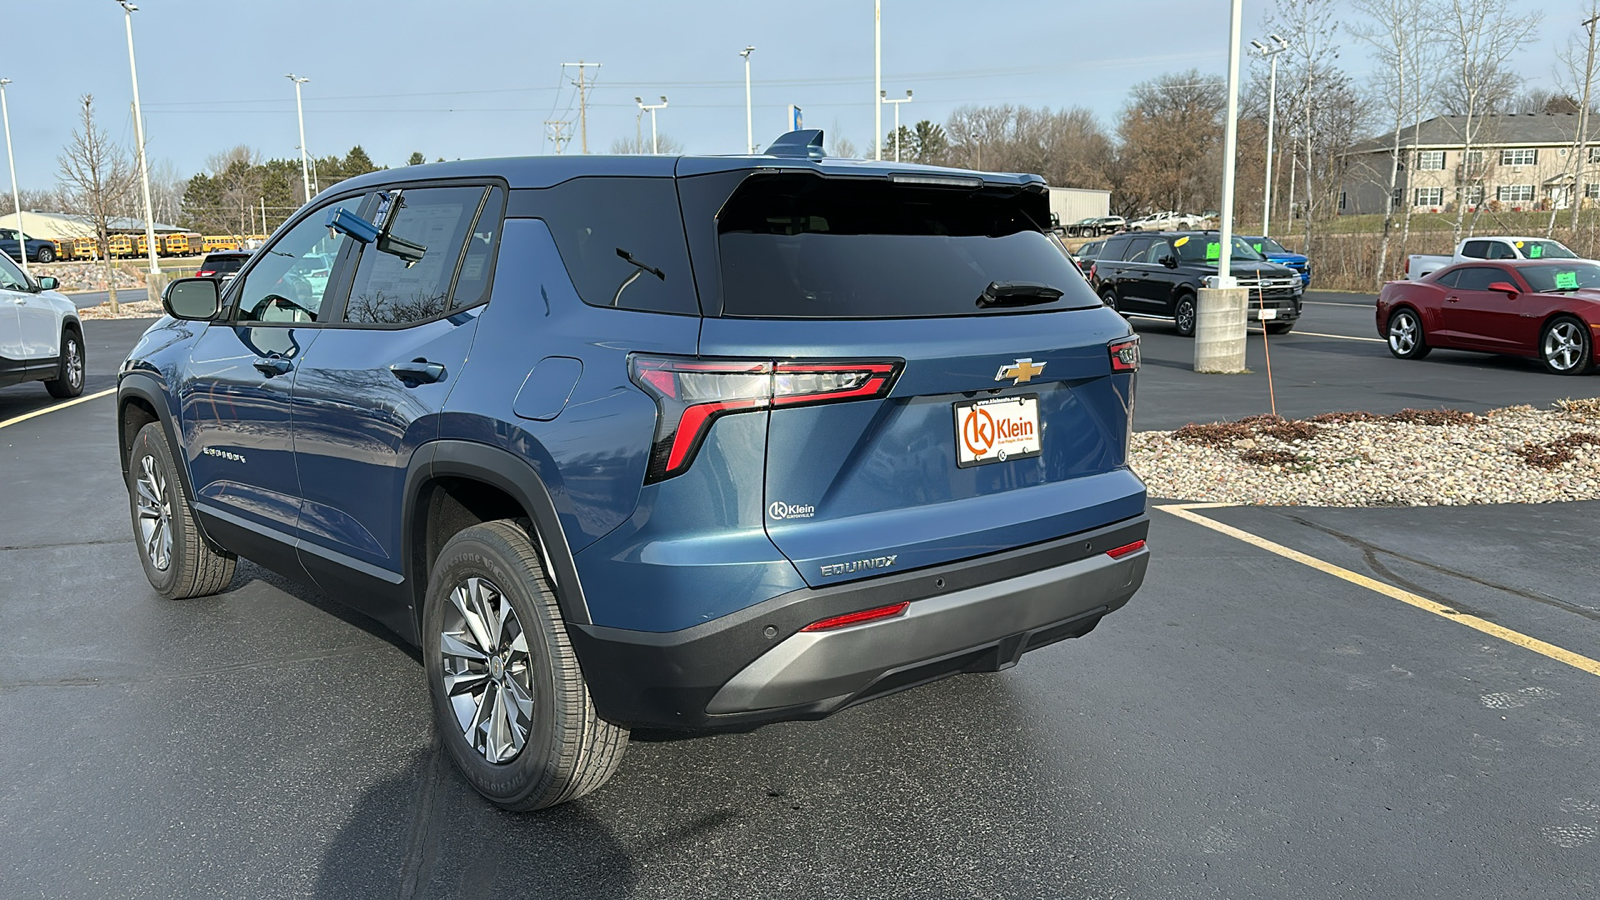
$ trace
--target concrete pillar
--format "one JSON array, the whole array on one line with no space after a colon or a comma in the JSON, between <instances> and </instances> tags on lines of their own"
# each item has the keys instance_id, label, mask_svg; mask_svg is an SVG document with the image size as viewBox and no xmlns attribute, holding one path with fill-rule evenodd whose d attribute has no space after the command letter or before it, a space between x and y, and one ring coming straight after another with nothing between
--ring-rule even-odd
<instances>
[{"instance_id":1,"label":"concrete pillar","mask_svg":"<svg viewBox=\"0 0 1600 900\"><path fill-rule=\"evenodd\" d=\"M1197 373L1236 374L1245 372L1248 288L1203 288L1198 291L1194 368Z\"/></svg>"}]
</instances>

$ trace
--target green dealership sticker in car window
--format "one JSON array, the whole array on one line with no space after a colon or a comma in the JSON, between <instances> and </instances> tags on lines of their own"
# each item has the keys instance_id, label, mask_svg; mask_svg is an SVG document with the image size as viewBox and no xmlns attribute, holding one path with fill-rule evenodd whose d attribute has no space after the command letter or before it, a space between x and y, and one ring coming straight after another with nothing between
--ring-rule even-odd
<instances>
[{"instance_id":1,"label":"green dealership sticker in car window","mask_svg":"<svg viewBox=\"0 0 1600 900\"><path fill-rule=\"evenodd\" d=\"M1578 284L1577 273L1574 271L1561 271L1556 273L1554 282L1556 290L1574 290L1578 289Z\"/></svg>"},{"instance_id":2,"label":"green dealership sticker in car window","mask_svg":"<svg viewBox=\"0 0 1600 900\"><path fill-rule=\"evenodd\" d=\"M1220 260L1220 242L1208 242L1206 246L1206 254L1205 258L1207 262L1216 262Z\"/></svg>"},{"instance_id":3,"label":"green dealership sticker in car window","mask_svg":"<svg viewBox=\"0 0 1600 900\"><path fill-rule=\"evenodd\" d=\"M1538 259L1542 257L1544 248L1542 244L1535 243L1526 249L1528 258L1533 259Z\"/></svg>"}]
</instances>

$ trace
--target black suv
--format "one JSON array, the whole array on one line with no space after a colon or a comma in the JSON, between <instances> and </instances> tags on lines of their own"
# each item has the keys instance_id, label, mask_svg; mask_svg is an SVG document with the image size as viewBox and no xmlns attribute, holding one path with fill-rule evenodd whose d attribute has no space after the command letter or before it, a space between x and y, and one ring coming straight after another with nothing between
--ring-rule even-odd
<instances>
[{"instance_id":1,"label":"black suv","mask_svg":"<svg viewBox=\"0 0 1600 900\"><path fill-rule=\"evenodd\" d=\"M1181 336L1194 335L1197 293L1207 278L1216 276L1221 237L1215 230L1118 235L1108 239L1088 272L1090 282L1105 304L1123 314L1173 319ZM1301 313L1302 284L1297 272L1267 260L1236 235L1232 242L1232 272L1240 287L1250 290L1249 320L1262 323L1271 334L1290 332Z\"/></svg>"}]
</instances>

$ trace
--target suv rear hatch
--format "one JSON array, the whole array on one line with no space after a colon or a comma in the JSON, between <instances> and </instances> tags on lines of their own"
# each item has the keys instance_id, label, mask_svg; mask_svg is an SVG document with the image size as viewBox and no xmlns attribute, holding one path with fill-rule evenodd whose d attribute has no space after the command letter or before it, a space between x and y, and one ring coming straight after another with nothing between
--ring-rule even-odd
<instances>
[{"instance_id":1,"label":"suv rear hatch","mask_svg":"<svg viewBox=\"0 0 1600 900\"><path fill-rule=\"evenodd\" d=\"M691 241L705 304L708 267L716 271L720 309L703 321L699 357L773 362L764 476L765 526L771 539L811 586L818 586L956 561L1069 535L1143 513L1144 487L1125 465L1138 348L1124 319L1104 308L1061 249L1047 237L1048 203L1042 184L992 184L973 176L925 174L842 178L791 169L745 176L716 213L715 259L705 259L710 235Z\"/></svg>"}]
</instances>

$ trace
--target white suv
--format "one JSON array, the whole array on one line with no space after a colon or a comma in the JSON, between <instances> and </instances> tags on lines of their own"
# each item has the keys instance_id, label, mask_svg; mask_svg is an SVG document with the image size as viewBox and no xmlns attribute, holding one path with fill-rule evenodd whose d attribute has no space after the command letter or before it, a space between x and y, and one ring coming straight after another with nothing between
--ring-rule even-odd
<instances>
[{"instance_id":1,"label":"white suv","mask_svg":"<svg viewBox=\"0 0 1600 900\"><path fill-rule=\"evenodd\" d=\"M27 381L43 381L51 396L64 399L78 396L83 390L85 375L85 358L81 324L74 305L69 299L55 291L57 279L46 277L34 282L7 255L0 251L0 388Z\"/></svg>"}]
</instances>

